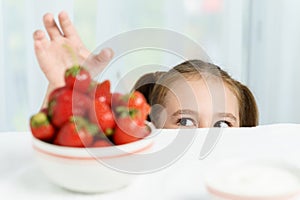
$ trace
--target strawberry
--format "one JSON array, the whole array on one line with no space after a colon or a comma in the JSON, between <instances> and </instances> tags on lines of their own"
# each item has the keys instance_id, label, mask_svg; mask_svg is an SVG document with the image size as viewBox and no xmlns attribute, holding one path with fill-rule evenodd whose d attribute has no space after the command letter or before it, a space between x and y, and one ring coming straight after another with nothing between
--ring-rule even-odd
<instances>
[{"instance_id":1,"label":"strawberry","mask_svg":"<svg viewBox=\"0 0 300 200\"><path fill-rule=\"evenodd\" d=\"M80 66L76 65L66 70L65 75L65 79L66 87L73 89L80 92L84 93L88 92L88 89L90 85L92 80L90 75L88 71L84 68Z\"/></svg>"},{"instance_id":2,"label":"strawberry","mask_svg":"<svg viewBox=\"0 0 300 200\"><path fill-rule=\"evenodd\" d=\"M48 102L53 101L51 100L58 98L56 97L60 95L60 92L61 94L64 90L68 89L64 86L62 87L60 87L53 90L50 94L48 98Z\"/></svg>"},{"instance_id":3,"label":"strawberry","mask_svg":"<svg viewBox=\"0 0 300 200\"><path fill-rule=\"evenodd\" d=\"M113 146L113 145L110 141L106 140L99 140L95 141L92 145L92 147L104 147Z\"/></svg>"},{"instance_id":4,"label":"strawberry","mask_svg":"<svg viewBox=\"0 0 300 200\"><path fill-rule=\"evenodd\" d=\"M112 105L116 116L126 116L130 115L132 119L139 120L141 125L142 124L143 124L150 112L150 107L142 93L141 93L137 91L132 92L134 93L123 95L121 95L117 93L112 95Z\"/></svg>"},{"instance_id":5,"label":"strawberry","mask_svg":"<svg viewBox=\"0 0 300 200\"><path fill-rule=\"evenodd\" d=\"M127 107L125 106L118 106L115 110L115 114L117 117L118 118L128 117L128 116L133 120L139 125L143 125L145 124L145 120L147 120L147 117L150 111L150 107L148 104L144 104L142 108L140 109Z\"/></svg>"},{"instance_id":6,"label":"strawberry","mask_svg":"<svg viewBox=\"0 0 300 200\"><path fill-rule=\"evenodd\" d=\"M137 118L142 122L144 122L147 118L147 117L150 113L150 106L147 102L147 101L142 93L138 92L139 91L134 91L134 92L130 94L128 102L128 107L131 109L137 109L138 111L136 114L136 118Z\"/></svg>"},{"instance_id":7,"label":"strawberry","mask_svg":"<svg viewBox=\"0 0 300 200\"><path fill-rule=\"evenodd\" d=\"M47 116L48 111L48 108L41 108L41 110L39 112L45 113Z\"/></svg>"},{"instance_id":8,"label":"strawberry","mask_svg":"<svg viewBox=\"0 0 300 200\"><path fill-rule=\"evenodd\" d=\"M134 120L129 116L125 117L123 117L119 118L117 122L117 126L115 129L115 131L112 137L114 144L119 145L128 143L132 142L137 141L149 135L150 131L148 127L144 125L139 125L139 123Z\"/></svg>"},{"instance_id":9,"label":"strawberry","mask_svg":"<svg viewBox=\"0 0 300 200\"><path fill-rule=\"evenodd\" d=\"M119 106L127 106L127 98L126 96L121 94L122 93L112 93L111 98L111 107L114 109Z\"/></svg>"},{"instance_id":10,"label":"strawberry","mask_svg":"<svg viewBox=\"0 0 300 200\"><path fill-rule=\"evenodd\" d=\"M144 104L147 104L147 102L143 94L138 91L134 91L134 92L130 94L128 102L128 107L132 108L141 109L143 108Z\"/></svg>"},{"instance_id":11,"label":"strawberry","mask_svg":"<svg viewBox=\"0 0 300 200\"><path fill-rule=\"evenodd\" d=\"M98 133L98 129L96 125L89 123L88 121L81 117L71 117L69 121L64 124L59 131L55 139L54 143L58 145L74 147L87 147L92 145L93 141L93 137Z\"/></svg>"},{"instance_id":12,"label":"strawberry","mask_svg":"<svg viewBox=\"0 0 300 200\"><path fill-rule=\"evenodd\" d=\"M31 117L30 122L30 126L33 136L41 140L46 141L51 141L53 138L55 134L55 130L53 126L51 124L45 112L39 112Z\"/></svg>"},{"instance_id":13,"label":"strawberry","mask_svg":"<svg viewBox=\"0 0 300 200\"><path fill-rule=\"evenodd\" d=\"M147 120L148 115L150 114L151 108L149 104L145 103L140 110L140 114L139 117L140 121L141 121L145 122L143 121Z\"/></svg>"},{"instance_id":14,"label":"strawberry","mask_svg":"<svg viewBox=\"0 0 300 200\"><path fill-rule=\"evenodd\" d=\"M91 122L97 124L99 128L106 136L110 136L113 132L113 130L116 124L115 122L113 113L109 106L105 103L98 100L94 100L92 104L93 107L90 110L89 117Z\"/></svg>"},{"instance_id":15,"label":"strawberry","mask_svg":"<svg viewBox=\"0 0 300 200\"><path fill-rule=\"evenodd\" d=\"M111 97L110 86L111 88L110 81L108 80L106 80L101 83L97 84L96 90L95 93L95 99L99 100L97 101L108 103L106 104L111 105Z\"/></svg>"},{"instance_id":16,"label":"strawberry","mask_svg":"<svg viewBox=\"0 0 300 200\"><path fill-rule=\"evenodd\" d=\"M79 116L84 116L88 114L91 102L91 100L88 96L69 89L65 87L58 92L49 103L48 108L48 113L51 118L51 122L57 127L61 127L72 115Z\"/></svg>"}]
</instances>

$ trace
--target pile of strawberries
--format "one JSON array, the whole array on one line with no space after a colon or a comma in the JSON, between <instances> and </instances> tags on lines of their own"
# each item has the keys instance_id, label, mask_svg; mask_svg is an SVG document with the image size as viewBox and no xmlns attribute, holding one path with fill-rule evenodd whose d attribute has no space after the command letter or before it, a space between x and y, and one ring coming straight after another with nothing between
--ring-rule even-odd
<instances>
[{"instance_id":1,"label":"pile of strawberries","mask_svg":"<svg viewBox=\"0 0 300 200\"><path fill-rule=\"evenodd\" d=\"M150 111L150 107L143 95L139 92L135 91L129 94L111 93L109 80L99 83L93 81L88 71L83 66L74 66L65 72L65 86L56 89L49 95L48 106L30 118L30 126L33 136L41 140L58 145L74 147L99 147L124 144L136 141L149 135L150 131L145 122Z\"/></svg>"}]
</instances>

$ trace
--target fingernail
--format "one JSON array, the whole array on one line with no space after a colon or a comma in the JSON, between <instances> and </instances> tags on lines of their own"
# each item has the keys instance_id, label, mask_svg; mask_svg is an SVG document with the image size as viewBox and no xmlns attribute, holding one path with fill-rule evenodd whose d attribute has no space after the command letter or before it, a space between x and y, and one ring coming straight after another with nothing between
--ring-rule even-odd
<instances>
[{"instance_id":1,"label":"fingernail","mask_svg":"<svg viewBox=\"0 0 300 200\"><path fill-rule=\"evenodd\" d=\"M112 49L108 48L107 48L103 50L105 54L106 57L110 59L113 57L113 53Z\"/></svg>"}]
</instances>

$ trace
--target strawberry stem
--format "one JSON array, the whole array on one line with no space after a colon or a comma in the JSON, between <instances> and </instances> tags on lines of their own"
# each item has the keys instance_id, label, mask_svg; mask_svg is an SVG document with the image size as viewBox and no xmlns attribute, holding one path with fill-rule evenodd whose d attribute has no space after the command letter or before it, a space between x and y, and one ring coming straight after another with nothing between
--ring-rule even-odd
<instances>
[{"instance_id":1,"label":"strawberry stem","mask_svg":"<svg viewBox=\"0 0 300 200\"><path fill-rule=\"evenodd\" d=\"M114 132L114 130L110 128L107 128L105 131L105 135L107 136L111 136Z\"/></svg>"},{"instance_id":2,"label":"strawberry stem","mask_svg":"<svg viewBox=\"0 0 300 200\"><path fill-rule=\"evenodd\" d=\"M117 108L116 106L116 111L117 113L121 113L122 114L124 112L128 112L128 108L124 106L118 106Z\"/></svg>"},{"instance_id":3,"label":"strawberry stem","mask_svg":"<svg viewBox=\"0 0 300 200\"><path fill-rule=\"evenodd\" d=\"M65 76L71 76L75 77L80 73L81 67L79 65L75 65L70 68L68 69L67 70L65 74Z\"/></svg>"},{"instance_id":4,"label":"strawberry stem","mask_svg":"<svg viewBox=\"0 0 300 200\"><path fill-rule=\"evenodd\" d=\"M71 122L72 122L76 124L78 130L85 129L92 135L95 136L99 131L98 126L94 124L88 122L88 120L82 117L78 116L73 116L70 118Z\"/></svg>"},{"instance_id":5,"label":"strawberry stem","mask_svg":"<svg viewBox=\"0 0 300 200\"><path fill-rule=\"evenodd\" d=\"M90 123L89 123L86 128L89 132L91 135L96 136L98 134L99 130L98 126L94 124Z\"/></svg>"},{"instance_id":6,"label":"strawberry stem","mask_svg":"<svg viewBox=\"0 0 300 200\"><path fill-rule=\"evenodd\" d=\"M49 124L49 121L47 116L44 112L40 112L32 116L30 122L33 127L38 127L40 126Z\"/></svg>"},{"instance_id":7,"label":"strawberry stem","mask_svg":"<svg viewBox=\"0 0 300 200\"><path fill-rule=\"evenodd\" d=\"M140 111L137 109L133 108L129 108L125 106L118 106L116 109L117 114L118 112L119 117L123 118L129 116L132 118L136 117L139 113L140 115Z\"/></svg>"}]
</instances>

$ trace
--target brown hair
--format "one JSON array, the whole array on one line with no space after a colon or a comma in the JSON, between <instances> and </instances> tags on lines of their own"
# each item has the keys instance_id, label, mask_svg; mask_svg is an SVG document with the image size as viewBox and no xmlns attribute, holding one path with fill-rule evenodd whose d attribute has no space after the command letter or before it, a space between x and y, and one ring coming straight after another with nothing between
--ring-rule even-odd
<instances>
[{"instance_id":1,"label":"brown hair","mask_svg":"<svg viewBox=\"0 0 300 200\"><path fill-rule=\"evenodd\" d=\"M167 72L160 72L150 73L143 76L137 81L133 89L139 91L144 94L145 97L150 105L161 104L159 105L164 105L165 97L169 89L165 86L173 82L178 78L178 74L183 76L186 78L190 78L202 76L207 77L219 77L234 94L238 100L239 106L239 111L240 127L252 127L258 125L258 110L256 102L254 97L251 91L244 85L238 81L234 80L229 74L216 65L199 60L189 60L178 65L173 68ZM158 111L153 110L152 113L156 113Z\"/></svg>"}]
</instances>

